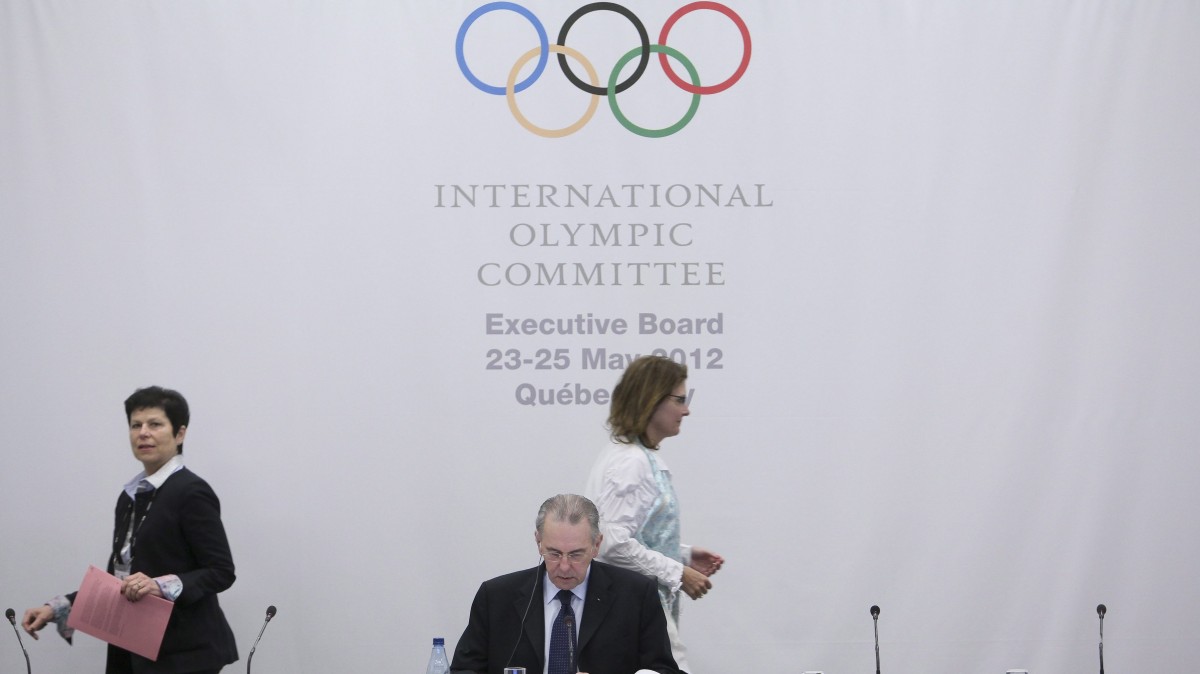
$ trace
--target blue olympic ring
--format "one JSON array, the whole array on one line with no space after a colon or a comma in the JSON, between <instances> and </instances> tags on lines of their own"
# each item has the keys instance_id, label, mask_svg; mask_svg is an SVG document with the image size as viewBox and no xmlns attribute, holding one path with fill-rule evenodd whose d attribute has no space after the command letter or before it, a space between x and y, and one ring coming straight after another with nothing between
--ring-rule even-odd
<instances>
[{"instance_id":1,"label":"blue olympic ring","mask_svg":"<svg viewBox=\"0 0 1200 674\"><path fill-rule=\"evenodd\" d=\"M479 7L465 19L458 32L456 42L456 55L458 64L465 77L475 86L484 92L496 95L506 95L506 88L486 84L477 78L471 71L466 62L463 49L466 34L471 25L483 15L496 10L510 10L523 16L531 22L538 34L540 50L539 59L532 73L523 81L515 85L514 92L521 92L539 78L547 64L550 55L548 35L539 19L528 9L511 2L492 2Z\"/></svg>"}]
</instances>

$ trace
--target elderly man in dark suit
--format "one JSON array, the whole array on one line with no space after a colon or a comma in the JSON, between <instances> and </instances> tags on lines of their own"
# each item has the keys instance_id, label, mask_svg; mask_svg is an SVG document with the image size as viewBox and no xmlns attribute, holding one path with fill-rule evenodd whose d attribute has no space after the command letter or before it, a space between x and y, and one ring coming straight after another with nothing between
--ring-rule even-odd
<instances>
[{"instance_id":1,"label":"elderly man in dark suit","mask_svg":"<svg viewBox=\"0 0 1200 674\"><path fill-rule=\"evenodd\" d=\"M453 673L502 674L504 667L524 667L528 674L573 674L580 671L596 674L634 674L640 672L682 674L672 656L664 618L654 581L640 574L594 561L602 539L597 508L591 501L579 495L559 495L544 501L536 517L535 540L545 563L487 581L479 588L471 608L469 623L457 645L451 668Z\"/></svg>"}]
</instances>

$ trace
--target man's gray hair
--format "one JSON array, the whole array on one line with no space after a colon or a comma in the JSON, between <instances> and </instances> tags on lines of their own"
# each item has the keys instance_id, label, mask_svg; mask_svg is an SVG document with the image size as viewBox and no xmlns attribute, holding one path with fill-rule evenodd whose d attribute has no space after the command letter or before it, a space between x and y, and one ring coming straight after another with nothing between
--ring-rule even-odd
<instances>
[{"instance_id":1,"label":"man's gray hair","mask_svg":"<svg viewBox=\"0 0 1200 674\"><path fill-rule=\"evenodd\" d=\"M573 526L586 518L590 526L593 544L600 537L599 518L599 513L593 502L583 496L572 494L559 494L548 499L542 504L538 512L535 524L538 535L542 535L545 521L548 514L558 521L565 521Z\"/></svg>"}]
</instances>

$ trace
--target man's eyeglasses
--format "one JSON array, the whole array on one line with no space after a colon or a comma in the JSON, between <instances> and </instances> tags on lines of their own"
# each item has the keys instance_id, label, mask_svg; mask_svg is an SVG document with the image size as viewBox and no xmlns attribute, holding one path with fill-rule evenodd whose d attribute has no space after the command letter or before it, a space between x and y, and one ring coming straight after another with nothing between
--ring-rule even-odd
<instances>
[{"instance_id":1,"label":"man's eyeglasses","mask_svg":"<svg viewBox=\"0 0 1200 674\"><path fill-rule=\"evenodd\" d=\"M559 564L564 560L571 564L577 564L583 561L587 557L584 551L578 550L565 554L558 551L546 551L541 554L547 563Z\"/></svg>"}]
</instances>

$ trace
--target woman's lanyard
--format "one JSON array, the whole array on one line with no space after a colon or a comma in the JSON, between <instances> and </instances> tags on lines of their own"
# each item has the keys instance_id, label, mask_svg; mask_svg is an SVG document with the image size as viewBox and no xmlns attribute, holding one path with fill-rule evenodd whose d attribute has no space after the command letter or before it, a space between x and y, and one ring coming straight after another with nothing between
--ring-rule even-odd
<instances>
[{"instance_id":1,"label":"woman's lanyard","mask_svg":"<svg viewBox=\"0 0 1200 674\"><path fill-rule=\"evenodd\" d=\"M126 530L124 543L119 552L114 555L114 570L117 577L122 579L130 574L132 562L133 549L136 545L138 534L152 506L158 491L156 488L144 491L139 491L131 501L128 510L127 516L129 524ZM137 496L148 496L148 500L144 510L138 518L137 514Z\"/></svg>"}]
</instances>

